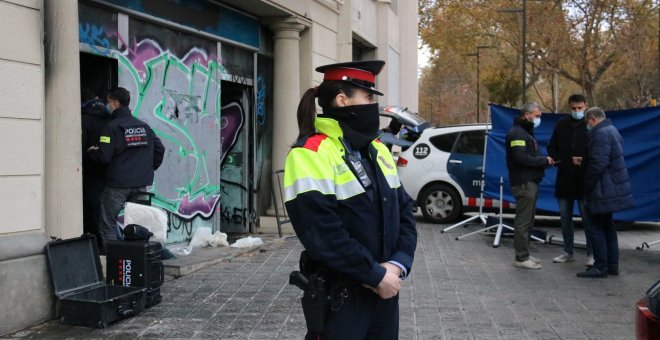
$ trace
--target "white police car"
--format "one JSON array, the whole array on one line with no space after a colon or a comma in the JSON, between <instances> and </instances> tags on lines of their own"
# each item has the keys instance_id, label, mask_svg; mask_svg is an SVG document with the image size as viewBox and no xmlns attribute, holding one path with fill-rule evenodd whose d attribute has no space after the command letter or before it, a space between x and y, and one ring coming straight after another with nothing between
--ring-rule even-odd
<instances>
[{"instance_id":1,"label":"white police car","mask_svg":"<svg viewBox=\"0 0 660 340\"><path fill-rule=\"evenodd\" d=\"M467 125L446 126L424 129L413 145L400 152L397 162L399 177L406 190L420 208L425 218L429 221L435 223L451 223L456 221L467 208L474 208L478 206L480 194L486 133L490 126L486 124L471 124ZM493 202L484 202L484 205L493 206Z\"/></svg>"}]
</instances>

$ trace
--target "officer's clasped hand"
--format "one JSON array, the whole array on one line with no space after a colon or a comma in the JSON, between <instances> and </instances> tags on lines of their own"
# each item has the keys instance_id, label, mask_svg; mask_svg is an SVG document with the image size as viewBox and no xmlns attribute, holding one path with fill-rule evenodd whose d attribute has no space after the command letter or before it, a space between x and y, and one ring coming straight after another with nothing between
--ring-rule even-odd
<instances>
[{"instance_id":1,"label":"officer's clasped hand","mask_svg":"<svg viewBox=\"0 0 660 340\"><path fill-rule=\"evenodd\" d=\"M370 289L380 297L383 299L389 299L395 296L399 293L401 286L401 269L397 266L390 263L383 263L382 266L386 269L386 273L382 280L376 288L363 284L364 287Z\"/></svg>"}]
</instances>

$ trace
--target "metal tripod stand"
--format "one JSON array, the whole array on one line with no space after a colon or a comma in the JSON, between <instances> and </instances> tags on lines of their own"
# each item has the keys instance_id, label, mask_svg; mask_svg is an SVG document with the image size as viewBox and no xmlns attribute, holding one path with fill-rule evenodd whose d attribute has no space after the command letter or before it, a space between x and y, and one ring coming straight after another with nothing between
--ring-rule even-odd
<instances>
[{"instance_id":1,"label":"metal tripod stand","mask_svg":"<svg viewBox=\"0 0 660 340\"><path fill-rule=\"evenodd\" d=\"M644 241L640 247L636 247L637 250L644 250L644 248L646 248L648 249L655 244L656 244L660 243L660 240L657 240L649 243L645 242Z\"/></svg>"},{"instance_id":2,"label":"metal tripod stand","mask_svg":"<svg viewBox=\"0 0 660 340\"><path fill-rule=\"evenodd\" d=\"M478 214L458 223L455 224L441 230L441 234L445 232L470 222L477 219L481 220L481 223L485 225L487 220L487 216L483 214L484 197L485 179L486 154L487 150L487 136L488 132L487 131L484 140L484 152L482 164L481 180L480 189L479 209Z\"/></svg>"},{"instance_id":3,"label":"metal tripod stand","mask_svg":"<svg viewBox=\"0 0 660 340\"><path fill-rule=\"evenodd\" d=\"M497 229L493 243L493 247L499 247L500 242L502 233L504 228L506 228L512 231L515 229L510 226L503 223L503 179L504 178L500 177L500 187L499 198L500 202L499 209L499 223L481 229L455 238L456 240L460 240L466 237L491 230L497 227ZM531 238L535 240L540 242L545 243L545 240L532 235Z\"/></svg>"}]
</instances>

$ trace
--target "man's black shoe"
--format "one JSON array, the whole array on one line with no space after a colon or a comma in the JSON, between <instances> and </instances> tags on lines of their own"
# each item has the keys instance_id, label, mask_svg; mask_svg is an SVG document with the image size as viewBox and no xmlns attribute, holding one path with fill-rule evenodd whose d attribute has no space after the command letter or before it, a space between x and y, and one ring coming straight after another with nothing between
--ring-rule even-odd
<instances>
[{"instance_id":1,"label":"man's black shoe","mask_svg":"<svg viewBox=\"0 0 660 340\"><path fill-rule=\"evenodd\" d=\"M617 268L612 269L608 268L608 275L617 276L619 275L619 269Z\"/></svg>"},{"instance_id":2,"label":"man's black shoe","mask_svg":"<svg viewBox=\"0 0 660 340\"><path fill-rule=\"evenodd\" d=\"M586 278L606 278L608 275L608 273L604 271L599 270L593 267L592 267L582 272L577 273L577 277Z\"/></svg>"}]
</instances>

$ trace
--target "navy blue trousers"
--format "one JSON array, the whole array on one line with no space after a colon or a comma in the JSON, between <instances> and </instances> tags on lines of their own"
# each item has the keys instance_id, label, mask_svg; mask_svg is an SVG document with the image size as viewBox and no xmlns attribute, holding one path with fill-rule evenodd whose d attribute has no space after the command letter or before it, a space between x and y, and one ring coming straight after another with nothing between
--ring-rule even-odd
<instances>
[{"instance_id":1,"label":"navy blue trousers","mask_svg":"<svg viewBox=\"0 0 660 340\"><path fill-rule=\"evenodd\" d=\"M384 300L370 290L362 287L358 287L351 290L350 294L339 311L330 311L325 321L324 332L320 334L308 333L305 338L306 340L317 339L332 340L336 339L343 340L363 340L368 339L379 340L398 339L399 327L399 314L398 295L390 299Z\"/></svg>"},{"instance_id":2,"label":"navy blue trousers","mask_svg":"<svg viewBox=\"0 0 660 340\"><path fill-rule=\"evenodd\" d=\"M590 214L590 224L587 233L593 247L594 263L594 268L601 271L618 270L619 258L618 240L616 231L616 227L614 223L612 213L605 214Z\"/></svg>"}]
</instances>

